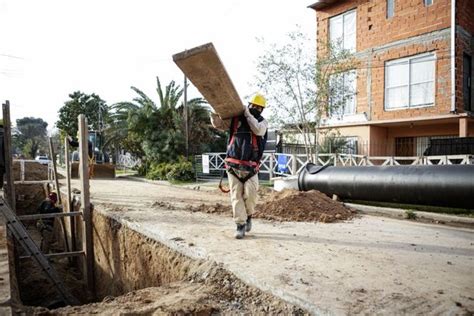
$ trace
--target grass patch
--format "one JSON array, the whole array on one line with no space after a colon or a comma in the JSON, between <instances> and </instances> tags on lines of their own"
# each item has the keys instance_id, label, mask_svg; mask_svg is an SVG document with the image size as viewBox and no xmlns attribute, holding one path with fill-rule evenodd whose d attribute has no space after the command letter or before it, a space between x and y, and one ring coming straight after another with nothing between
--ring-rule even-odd
<instances>
[{"instance_id":1,"label":"grass patch","mask_svg":"<svg viewBox=\"0 0 474 316\"><path fill-rule=\"evenodd\" d=\"M474 217L474 210L470 209L455 208L434 206L407 204L384 202L370 201L348 200L345 202L374 206L393 208L403 209L409 211L411 210L414 214L413 210L425 212L438 213L443 214L456 215L468 217Z\"/></svg>"},{"instance_id":2,"label":"grass patch","mask_svg":"<svg viewBox=\"0 0 474 316\"><path fill-rule=\"evenodd\" d=\"M116 169L115 171L116 175L125 175L123 174L132 175L136 175L139 173L135 170L133 170L129 169L131 170L125 169L127 170L122 170Z\"/></svg>"}]
</instances>

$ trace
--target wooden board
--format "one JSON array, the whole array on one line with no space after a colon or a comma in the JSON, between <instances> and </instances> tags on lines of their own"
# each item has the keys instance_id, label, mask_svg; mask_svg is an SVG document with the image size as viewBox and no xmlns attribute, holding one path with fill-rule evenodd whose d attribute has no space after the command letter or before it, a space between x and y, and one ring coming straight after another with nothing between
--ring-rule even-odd
<instances>
[{"instance_id":1,"label":"wooden board","mask_svg":"<svg viewBox=\"0 0 474 316\"><path fill-rule=\"evenodd\" d=\"M241 100L233 84L212 43L208 43L173 55L173 60L203 96L221 118L226 119L241 114L243 105Z\"/></svg>"}]
</instances>

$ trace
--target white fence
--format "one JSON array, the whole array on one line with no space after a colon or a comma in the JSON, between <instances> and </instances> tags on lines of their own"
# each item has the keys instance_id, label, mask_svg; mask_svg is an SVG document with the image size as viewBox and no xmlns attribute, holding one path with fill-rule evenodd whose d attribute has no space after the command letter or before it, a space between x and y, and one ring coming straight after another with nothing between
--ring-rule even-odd
<instances>
[{"instance_id":1,"label":"white fence","mask_svg":"<svg viewBox=\"0 0 474 316\"><path fill-rule=\"evenodd\" d=\"M141 160L138 158L136 158L127 153L128 154L120 154L118 155L118 159L116 163L116 167L119 169L131 169L141 164Z\"/></svg>"},{"instance_id":2,"label":"white fence","mask_svg":"<svg viewBox=\"0 0 474 316\"><path fill-rule=\"evenodd\" d=\"M413 157L372 156L374 157L361 155L341 154L320 154L312 159L321 165L346 166L370 166L377 165L381 166L396 165L438 165L461 164L474 164L474 155L427 156ZM268 174L270 179L277 176L288 176L298 174L308 162L307 156L303 154L265 153L262 158L260 169L260 173ZM225 166L224 161L225 157L225 153L205 153L209 158L209 173L203 174L202 161L207 161L207 159L203 160L201 156L196 156L195 160L197 169L198 177L212 174L216 174L221 171L225 170Z\"/></svg>"}]
</instances>

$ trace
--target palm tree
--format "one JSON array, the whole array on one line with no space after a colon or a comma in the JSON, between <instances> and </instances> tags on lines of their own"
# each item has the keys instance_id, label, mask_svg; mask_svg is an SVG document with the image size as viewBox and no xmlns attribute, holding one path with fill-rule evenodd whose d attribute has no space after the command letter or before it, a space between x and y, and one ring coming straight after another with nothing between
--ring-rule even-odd
<instances>
[{"instance_id":1,"label":"palm tree","mask_svg":"<svg viewBox=\"0 0 474 316\"><path fill-rule=\"evenodd\" d=\"M184 105L180 100L185 90L172 81L163 89L159 77L156 77L157 83L158 105L141 90L133 86L130 88L138 95L130 102L120 102L113 105L112 121L107 131L109 142L125 146L127 150L153 161L171 161L184 153L185 138L184 131L185 122L183 113ZM207 103L201 98L193 98L187 102L188 108L188 122L192 132L190 136L192 153L198 152L201 143L209 140L210 131L208 126L208 110L203 106Z\"/></svg>"}]
</instances>

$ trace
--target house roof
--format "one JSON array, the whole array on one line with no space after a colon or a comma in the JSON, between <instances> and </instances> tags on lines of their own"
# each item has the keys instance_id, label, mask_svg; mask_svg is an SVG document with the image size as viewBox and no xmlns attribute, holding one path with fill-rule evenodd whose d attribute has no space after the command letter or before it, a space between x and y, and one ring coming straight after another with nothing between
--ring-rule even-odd
<instances>
[{"instance_id":1,"label":"house roof","mask_svg":"<svg viewBox=\"0 0 474 316\"><path fill-rule=\"evenodd\" d=\"M309 6L307 7L310 8L311 8L317 11L318 10L323 9L337 2L341 2L345 0L317 0L316 2Z\"/></svg>"}]
</instances>

